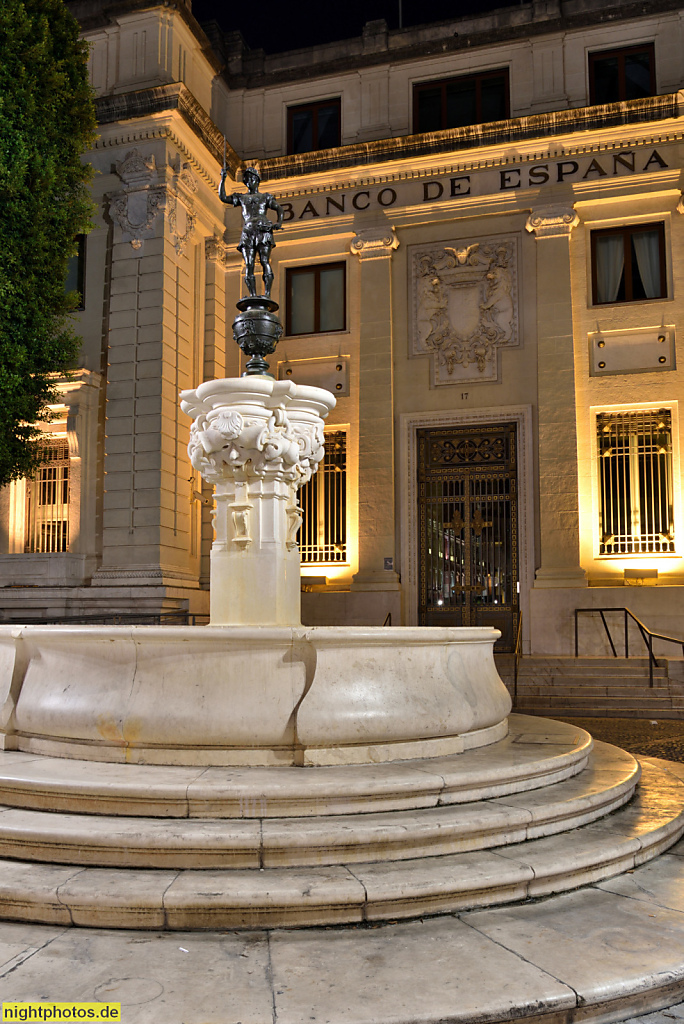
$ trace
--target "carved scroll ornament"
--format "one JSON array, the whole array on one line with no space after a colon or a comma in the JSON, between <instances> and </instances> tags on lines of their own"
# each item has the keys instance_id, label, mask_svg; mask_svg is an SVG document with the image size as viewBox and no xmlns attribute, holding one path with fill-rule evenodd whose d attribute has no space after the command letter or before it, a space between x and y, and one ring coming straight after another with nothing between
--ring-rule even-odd
<instances>
[{"instance_id":1,"label":"carved scroll ornament","mask_svg":"<svg viewBox=\"0 0 684 1024\"><path fill-rule=\"evenodd\" d=\"M516 237L499 237L467 243L415 249L413 255L413 355L432 354L435 384L455 384L478 381L496 380L498 375L497 354L501 347L513 348L518 345L517 244Z\"/></svg>"}]
</instances>

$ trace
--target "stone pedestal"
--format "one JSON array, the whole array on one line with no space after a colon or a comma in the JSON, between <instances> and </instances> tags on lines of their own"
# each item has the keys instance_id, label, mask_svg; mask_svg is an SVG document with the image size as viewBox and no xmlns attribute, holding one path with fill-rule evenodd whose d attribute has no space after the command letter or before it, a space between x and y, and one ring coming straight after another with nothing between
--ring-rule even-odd
<instances>
[{"instance_id":1,"label":"stone pedestal","mask_svg":"<svg viewBox=\"0 0 684 1024\"><path fill-rule=\"evenodd\" d=\"M300 624L300 564L297 535L302 520L296 490L311 478L324 454L323 419L335 405L335 397L323 390L257 375L242 378L204 382L198 389L182 392L182 409L194 418L189 448L192 464L208 482L216 485L215 538L211 553L211 589L210 616L212 625L262 625L292 626Z\"/></svg>"}]
</instances>

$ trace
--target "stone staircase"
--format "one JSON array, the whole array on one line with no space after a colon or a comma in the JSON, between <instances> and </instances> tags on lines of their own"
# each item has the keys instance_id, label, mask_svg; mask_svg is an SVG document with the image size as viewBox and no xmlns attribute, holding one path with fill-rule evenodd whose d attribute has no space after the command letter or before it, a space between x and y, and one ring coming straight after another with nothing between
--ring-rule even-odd
<instances>
[{"instance_id":1,"label":"stone staircase","mask_svg":"<svg viewBox=\"0 0 684 1024\"><path fill-rule=\"evenodd\" d=\"M508 737L485 747L450 756L375 764L319 767L212 768L85 762L10 751L0 752L0 918L110 928L203 929L356 924L453 912L561 892L626 871L657 856L684 833L684 785L649 766L644 772L630 754L593 739L574 725L512 715Z\"/></svg>"},{"instance_id":2,"label":"stone staircase","mask_svg":"<svg viewBox=\"0 0 684 1024\"><path fill-rule=\"evenodd\" d=\"M529 715L628 718L677 719L684 717L684 662L680 659L658 658L658 666L653 673L653 688L649 684L648 658L572 657L530 656L521 658L518 669L517 692L514 696L513 657L497 659L497 668L514 698L515 711Z\"/></svg>"}]
</instances>

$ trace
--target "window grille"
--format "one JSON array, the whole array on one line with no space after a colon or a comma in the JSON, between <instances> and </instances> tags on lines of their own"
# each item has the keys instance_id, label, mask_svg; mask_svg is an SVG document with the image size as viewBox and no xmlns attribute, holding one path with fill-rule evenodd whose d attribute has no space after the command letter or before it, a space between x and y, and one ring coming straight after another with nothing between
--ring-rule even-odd
<instances>
[{"instance_id":1,"label":"window grille","mask_svg":"<svg viewBox=\"0 0 684 1024\"><path fill-rule=\"evenodd\" d=\"M25 551L37 553L67 552L68 547L69 463L68 444L63 442L47 443L44 448L44 461L33 477L27 480Z\"/></svg>"},{"instance_id":2,"label":"window grille","mask_svg":"<svg viewBox=\"0 0 684 1024\"><path fill-rule=\"evenodd\" d=\"M325 434L325 454L316 474L300 491L300 500L303 517L299 538L301 561L306 564L347 562L346 531L346 434L343 430Z\"/></svg>"},{"instance_id":3,"label":"window grille","mask_svg":"<svg viewBox=\"0 0 684 1024\"><path fill-rule=\"evenodd\" d=\"M671 413L661 409L598 414L597 431L600 495L600 555L606 555L674 552L673 479Z\"/></svg>"}]
</instances>

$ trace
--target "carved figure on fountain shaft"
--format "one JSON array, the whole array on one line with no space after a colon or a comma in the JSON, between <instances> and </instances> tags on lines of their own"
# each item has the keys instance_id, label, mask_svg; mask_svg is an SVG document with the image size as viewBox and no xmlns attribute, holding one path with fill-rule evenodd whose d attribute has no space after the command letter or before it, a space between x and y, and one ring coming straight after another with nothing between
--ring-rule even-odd
<instances>
[{"instance_id":1,"label":"carved figure on fountain shaft","mask_svg":"<svg viewBox=\"0 0 684 1024\"><path fill-rule=\"evenodd\" d=\"M282 408L273 409L267 419L245 416L238 411L219 408L206 414L200 413L191 426L188 450L193 467L210 483L219 483L231 475L236 479L274 475L298 487L307 482L324 456L324 436L322 426L316 423L292 424Z\"/></svg>"}]
</instances>

